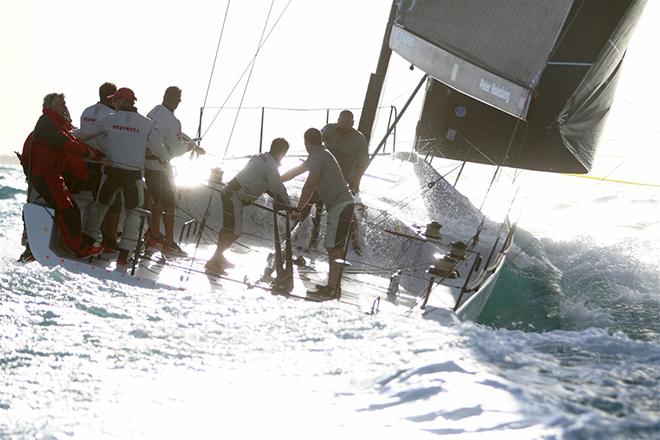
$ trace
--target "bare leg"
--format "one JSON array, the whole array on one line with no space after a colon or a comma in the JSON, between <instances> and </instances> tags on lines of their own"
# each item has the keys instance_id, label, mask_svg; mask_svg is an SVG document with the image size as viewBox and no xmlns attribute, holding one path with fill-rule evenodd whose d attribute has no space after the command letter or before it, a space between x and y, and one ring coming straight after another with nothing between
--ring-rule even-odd
<instances>
[{"instance_id":1,"label":"bare leg","mask_svg":"<svg viewBox=\"0 0 660 440\"><path fill-rule=\"evenodd\" d=\"M219 234L218 239L218 243L215 251L211 259L207 262L207 266L212 268L217 267L226 267L228 263L226 259L223 254L225 250L229 248L232 244L232 243L240 236L222 229Z\"/></svg>"}]
</instances>

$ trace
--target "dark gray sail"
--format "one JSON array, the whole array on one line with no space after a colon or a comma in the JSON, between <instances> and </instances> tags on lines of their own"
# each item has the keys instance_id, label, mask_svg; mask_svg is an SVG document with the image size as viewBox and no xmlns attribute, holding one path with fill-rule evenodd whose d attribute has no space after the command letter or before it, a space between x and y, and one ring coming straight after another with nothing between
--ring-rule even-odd
<instances>
[{"instance_id":1,"label":"dark gray sail","mask_svg":"<svg viewBox=\"0 0 660 440\"><path fill-rule=\"evenodd\" d=\"M421 117L418 124L416 148L420 151L452 159L547 171L585 173L591 168L599 136L613 99L614 89L629 38L643 8L646 0L491 0L403 0L398 2L398 13L390 40L391 48L435 79L429 81Z\"/></svg>"}]
</instances>

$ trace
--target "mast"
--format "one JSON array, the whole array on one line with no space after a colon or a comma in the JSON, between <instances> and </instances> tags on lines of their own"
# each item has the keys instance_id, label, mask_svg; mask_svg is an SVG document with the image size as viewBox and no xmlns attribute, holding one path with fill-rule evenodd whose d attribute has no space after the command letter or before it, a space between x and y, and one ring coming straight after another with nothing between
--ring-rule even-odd
<instances>
[{"instance_id":1,"label":"mast","mask_svg":"<svg viewBox=\"0 0 660 440\"><path fill-rule=\"evenodd\" d=\"M394 20L397 8L397 1L393 0L382 44L378 62L376 72L371 74L367 90L364 101L360 119L358 126L358 130L366 137L368 144L374 124L375 117L392 51L389 46L389 41Z\"/></svg>"}]
</instances>

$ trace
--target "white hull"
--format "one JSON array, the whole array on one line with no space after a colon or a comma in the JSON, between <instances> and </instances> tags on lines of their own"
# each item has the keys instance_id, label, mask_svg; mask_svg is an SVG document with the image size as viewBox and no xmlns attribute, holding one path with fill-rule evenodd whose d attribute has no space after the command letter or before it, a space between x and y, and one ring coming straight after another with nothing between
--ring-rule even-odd
<instances>
[{"instance_id":1,"label":"white hull","mask_svg":"<svg viewBox=\"0 0 660 440\"><path fill-rule=\"evenodd\" d=\"M166 288L183 289L184 286L179 274L169 269L166 264L155 262L142 262L136 266L135 273L131 275L131 267L117 267L114 257L110 259L102 258L78 259L61 242L60 236L54 224L54 211L50 208L37 204L29 203L24 206L23 212L31 251L38 262L45 266L52 267L58 266L75 273L85 274L95 278L105 279L143 288Z\"/></svg>"}]
</instances>

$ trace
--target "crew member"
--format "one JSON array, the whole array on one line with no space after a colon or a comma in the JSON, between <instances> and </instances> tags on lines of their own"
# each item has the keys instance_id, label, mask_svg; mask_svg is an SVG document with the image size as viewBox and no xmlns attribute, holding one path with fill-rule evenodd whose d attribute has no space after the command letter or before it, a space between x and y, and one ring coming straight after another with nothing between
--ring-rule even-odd
<instances>
[{"instance_id":1,"label":"crew member","mask_svg":"<svg viewBox=\"0 0 660 440\"><path fill-rule=\"evenodd\" d=\"M95 104L86 108L82 113L80 119L80 128L82 132L94 131L98 129L97 125L97 121L109 115L115 111L111 97L116 92L117 88L115 84L108 82L104 82L99 88L99 101ZM101 228L103 238L101 244L105 253L109 253L118 252L117 237L117 229L121 212L121 199L116 197L114 202L110 207L102 223ZM94 198L96 198L98 191L102 172L100 163L95 161L87 160L86 163L89 180L89 188ZM100 148L100 142L97 138L89 141L93 147Z\"/></svg>"},{"instance_id":2,"label":"crew member","mask_svg":"<svg viewBox=\"0 0 660 440\"><path fill-rule=\"evenodd\" d=\"M133 110L136 99L133 90L126 88L119 88L112 96L115 112L97 121L98 126L107 131L101 145L112 165L104 167L97 198L92 207L91 214L85 224L85 232L89 240L97 240L100 234L100 224L110 206L116 197L120 197L126 213L117 261L120 266L127 265L131 252L136 246L138 238L139 214L136 209L142 207L144 198L144 183L142 177L144 170L146 149L148 149L164 163L170 158L162 143L162 138L156 129L154 122Z\"/></svg>"},{"instance_id":3,"label":"crew member","mask_svg":"<svg viewBox=\"0 0 660 440\"><path fill-rule=\"evenodd\" d=\"M65 166L67 155L82 157L86 156L99 161L104 154L71 135L73 128L69 120L64 94L52 93L44 97L42 114L37 123L31 136L25 143L23 157L31 186L45 199L47 204L55 210L55 218L65 244L79 257L84 258L100 254L103 249L84 242L81 227L80 210L62 176Z\"/></svg>"},{"instance_id":4,"label":"crew member","mask_svg":"<svg viewBox=\"0 0 660 440\"><path fill-rule=\"evenodd\" d=\"M241 234L242 224L242 211L244 207L254 202L266 191L277 203L289 205L289 198L278 171L278 167L289 149L289 143L284 138L277 138L272 141L269 152L252 157L245 166L227 185L222 194L223 218L222 227L219 233L217 247L212 257L206 264L206 269L215 273L222 273L225 268L234 266L226 259L223 254Z\"/></svg>"},{"instance_id":5,"label":"crew member","mask_svg":"<svg viewBox=\"0 0 660 440\"><path fill-rule=\"evenodd\" d=\"M359 191L360 182L363 174L367 167L369 162L368 149L368 144L364 134L353 128L354 122L353 113L347 109L340 112L337 123L331 123L326 125L321 131L324 145L333 155L336 159L342 171L344 177L354 195ZM356 253L361 254L361 251L358 238L358 226L357 219L354 214L351 229L351 241L353 248Z\"/></svg>"},{"instance_id":6,"label":"crew member","mask_svg":"<svg viewBox=\"0 0 660 440\"><path fill-rule=\"evenodd\" d=\"M145 164L145 176L148 192L153 202L151 206L151 214L147 239L150 246L161 244L164 252L177 256L185 256L186 254L174 240L174 231L176 208L176 192L172 168L169 162L161 165L156 156L148 152ZM199 154L206 153L192 139L181 131L181 123L174 113L181 100L181 89L172 85L166 89L164 93L162 104L155 106L146 116L155 122L157 129L163 138L163 143L172 158L179 156L189 151ZM166 233L163 239L160 234L160 228L161 216Z\"/></svg>"},{"instance_id":7,"label":"crew member","mask_svg":"<svg viewBox=\"0 0 660 440\"><path fill-rule=\"evenodd\" d=\"M322 146L322 136L320 131L314 128L310 128L304 134L304 141L308 156L307 160L300 166L309 173L302 190L297 208L292 217L295 221L300 219L300 214L311 198L313 192L316 191L327 209L327 218L325 240L325 245L329 260L329 268L328 285L319 287L318 293L323 296L335 298L340 295L339 283L340 279L340 269L334 260L344 258L344 245L347 238L354 208L354 199L349 187L334 156Z\"/></svg>"}]
</instances>

